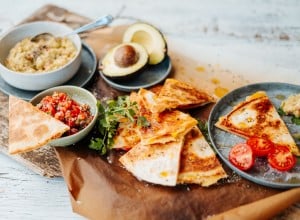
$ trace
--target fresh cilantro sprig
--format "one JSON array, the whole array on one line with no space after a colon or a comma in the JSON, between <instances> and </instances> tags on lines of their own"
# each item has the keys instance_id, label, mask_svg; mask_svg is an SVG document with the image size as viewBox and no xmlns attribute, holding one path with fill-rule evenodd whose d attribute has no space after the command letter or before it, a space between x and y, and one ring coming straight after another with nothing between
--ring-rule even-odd
<instances>
[{"instance_id":1,"label":"fresh cilantro sprig","mask_svg":"<svg viewBox=\"0 0 300 220\"><path fill-rule=\"evenodd\" d=\"M129 122L136 123L140 126L145 127L149 126L149 123L145 117L141 116L137 116L137 109L138 111L137 103L130 101L129 96L120 96L115 100L109 100L103 103L99 102L98 101L97 105L99 112L98 116L97 129L99 137L95 137L91 139L89 146L90 149L98 150L101 155L105 155L111 148L113 144L113 139L116 133L118 126L120 122Z\"/></svg>"},{"instance_id":2,"label":"fresh cilantro sprig","mask_svg":"<svg viewBox=\"0 0 300 220\"><path fill-rule=\"evenodd\" d=\"M296 117L295 115L292 115L291 121L293 124L300 125L300 117ZM287 116L287 115L280 106L278 109L279 110L277 110L280 116Z\"/></svg>"},{"instance_id":3,"label":"fresh cilantro sprig","mask_svg":"<svg viewBox=\"0 0 300 220\"><path fill-rule=\"evenodd\" d=\"M295 125L300 125L300 117L293 116L291 119L292 123L297 124Z\"/></svg>"},{"instance_id":4,"label":"fresh cilantro sprig","mask_svg":"<svg viewBox=\"0 0 300 220\"><path fill-rule=\"evenodd\" d=\"M278 114L281 116L285 116L286 114L280 106L277 110Z\"/></svg>"}]
</instances>

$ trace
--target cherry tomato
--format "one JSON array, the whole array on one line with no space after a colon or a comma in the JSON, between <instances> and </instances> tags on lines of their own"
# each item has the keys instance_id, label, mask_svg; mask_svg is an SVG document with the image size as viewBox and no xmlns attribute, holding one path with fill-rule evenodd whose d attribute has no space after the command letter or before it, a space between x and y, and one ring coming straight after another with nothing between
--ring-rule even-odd
<instances>
[{"instance_id":1,"label":"cherry tomato","mask_svg":"<svg viewBox=\"0 0 300 220\"><path fill-rule=\"evenodd\" d=\"M264 138L252 137L253 138L249 138L246 143L251 147L255 156L267 156L274 147L274 146L273 142L269 141L269 140Z\"/></svg>"},{"instance_id":2,"label":"cherry tomato","mask_svg":"<svg viewBox=\"0 0 300 220\"><path fill-rule=\"evenodd\" d=\"M295 163L296 163L296 159L291 152L287 146L281 145L275 145L273 149L268 155L268 163L274 168L280 171L287 171L294 167Z\"/></svg>"},{"instance_id":3,"label":"cherry tomato","mask_svg":"<svg viewBox=\"0 0 300 220\"><path fill-rule=\"evenodd\" d=\"M229 157L229 161L235 166L239 169L244 171L248 170L253 166L254 162L254 157L253 152L251 148L248 144L244 143L240 143L236 145L230 150Z\"/></svg>"}]
</instances>

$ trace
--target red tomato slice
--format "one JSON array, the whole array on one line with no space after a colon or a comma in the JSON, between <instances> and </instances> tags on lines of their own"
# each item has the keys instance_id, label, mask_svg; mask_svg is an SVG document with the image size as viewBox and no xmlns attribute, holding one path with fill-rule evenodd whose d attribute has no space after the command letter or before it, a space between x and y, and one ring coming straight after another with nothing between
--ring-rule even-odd
<instances>
[{"instance_id":1,"label":"red tomato slice","mask_svg":"<svg viewBox=\"0 0 300 220\"><path fill-rule=\"evenodd\" d=\"M253 166L254 162L254 157L253 152L251 148L248 144L244 143L240 143L236 145L230 150L229 156L229 160L233 165L239 169L244 171L248 170Z\"/></svg>"},{"instance_id":2,"label":"red tomato slice","mask_svg":"<svg viewBox=\"0 0 300 220\"><path fill-rule=\"evenodd\" d=\"M249 138L246 143L251 147L255 156L267 156L274 147L274 143L264 138L252 137L253 138Z\"/></svg>"},{"instance_id":3,"label":"red tomato slice","mask_svg":"<svg viewBox=\"0 0 300 220\"><path fill-rule=\"evenodd\" d=\"M294 167L294 166L296 163L296 159L290 151L288 147L283 145L275 145L273 149L268 155L268 161L271 166L276 169L280 171L287 171Z\"/></svg>"}]
</instances>

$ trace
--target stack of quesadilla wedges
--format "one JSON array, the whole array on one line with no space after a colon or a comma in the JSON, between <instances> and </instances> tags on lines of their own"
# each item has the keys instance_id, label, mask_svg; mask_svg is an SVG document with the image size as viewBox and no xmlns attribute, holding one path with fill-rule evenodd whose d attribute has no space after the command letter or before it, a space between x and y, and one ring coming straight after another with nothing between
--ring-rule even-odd
<instances>
[{"instance_id":1,"label":"stack of quesadilla wedges","mask_svg":"<svg viewBox=\"0 0 300 220\"><path fill-rule=\"evenodd\" d=\"M169 186L174 186L178 184L198 184L204 186L209 186L216 183L220 179L227 177L225 172L215 154L197 126L198 121L190 115L179 110L202 105L213 102L213 98L203 91L198 90L187 84L173 79L167 79L164 85L158 90L152 91L144 89L140 89L137 93L133 92L130 97L131 101L135 101L138 105L139 115L145 117L150 124L148 127L141 127L135 124L128 122L121 123L115 136L113 148L129 150L119 159L122 165L137 178L151 183Z\"/></svg>"}]
</instances>

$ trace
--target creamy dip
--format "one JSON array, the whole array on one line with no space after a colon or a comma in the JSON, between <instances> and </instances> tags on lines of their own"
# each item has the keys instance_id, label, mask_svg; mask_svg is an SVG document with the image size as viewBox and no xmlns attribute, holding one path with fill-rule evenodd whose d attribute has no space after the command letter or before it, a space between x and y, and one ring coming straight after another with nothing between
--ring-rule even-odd
<instances>
[{"instance_id":1,"label":"creamy dip","mask_svg":"<svg viewBox=\"0 0 300 220\"><path fill-rule=\"evenodd\" d=\"M281 107L282 109L286 114L293 115L296 117L300 117L300 94L295 94L290 96L285 100L282 102Z\"/></svg>"},{"instance_id":2,"label":"creamy dip","mask_svg":"<svg viewBox=\"0 0 300 220\"><path fill-rule=\"evenodd\" d=\"M46 72L54 70L59 68L65 65L75 57L77 50L75 46L71 40L65 37L63 38L58 37L54 38L55 37L45 40L40 40L36 42L32 42L30 38L26 38L16 44L10 51L8 56L5 61L5 66L10 69L17 72L28 73L33 73Z\"/></svg>"}]
</instances>

